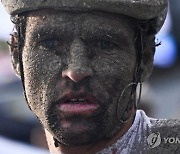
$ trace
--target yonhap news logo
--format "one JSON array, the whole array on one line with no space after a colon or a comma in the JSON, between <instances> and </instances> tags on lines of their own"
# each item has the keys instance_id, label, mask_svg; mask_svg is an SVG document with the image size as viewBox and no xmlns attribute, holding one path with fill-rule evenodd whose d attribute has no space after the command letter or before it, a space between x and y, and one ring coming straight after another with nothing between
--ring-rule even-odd
<instances>
[{"instance_id":1,"label":"yonhap news logo","mask_svg":"<svg viewBox=\"0 0 180 154\"><path fill-rule=\"evenodd\" d=\"M153 133L148 136L147 141L150 148L154 148L160 145L161 143L161 137L159 132L155 132L157 133Z\"/></svg>"},{"instance_id":2,"label":"yonhap news logo","mask_svg":"<svg viewBox=\"0 0 180 154\"><path fill-rule=\"evenodd\" d=\"M157 132L150 134L147 138L147 142L150 148L154 148L159 146L162 142L166 144L180 144L180 137L164 137L162 138L160 133L158 132Z\"/></svg>"}]
</instances>

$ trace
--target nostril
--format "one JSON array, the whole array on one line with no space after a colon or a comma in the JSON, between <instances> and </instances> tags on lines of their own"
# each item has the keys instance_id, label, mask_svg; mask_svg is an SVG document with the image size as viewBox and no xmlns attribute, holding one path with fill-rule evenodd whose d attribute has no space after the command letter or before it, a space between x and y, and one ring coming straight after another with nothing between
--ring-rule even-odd
<instances>
[{"instance_id":1,"label":"nostril","mask_svg":"<svg viewBox=\"0 0 180 154\"><path fill-rule=\"evenodd\" d=\"M78 77L76 71L68 70L66 70L62 72L62 77L65 78L67 77L75 82L78 82L77 79L78 81Z\"/></svg>"},{"instance_id":2,"label":"nostril","mask_svg":"<svg viewBox=\"0 0 180 154\"><path fill-rule=\"evenodd\" d=\"M68 70L64 70L62 73L62 77L64 78L68 77L70 79L75 82L78 82L82 80L87 77L92 76L93 72L92 73L92 69L66 69Z\"/></svg>"}]
</instances>

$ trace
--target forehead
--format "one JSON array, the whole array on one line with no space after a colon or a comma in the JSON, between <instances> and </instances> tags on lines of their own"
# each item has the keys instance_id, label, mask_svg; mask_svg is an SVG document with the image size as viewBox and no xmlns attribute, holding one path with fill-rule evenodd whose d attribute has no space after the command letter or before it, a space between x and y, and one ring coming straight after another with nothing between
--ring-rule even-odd
<instances>
[{"instance_id":1,"label":"forehead","mask_svg":"<svg viewBox=\"0 0 180 154\"><path fill-rule=\"evenodd\" d=\"M31 12L27 17L27 23L26 28L28 33L34 33L41 32L41 30L43 34L47 29L49 32L53 30L58 30L63 32L68 32L68 34L74 34L81 33L81 35L90 34L107 33L113 33L119 35L117 34L127 37L133 37L135 33L136 25L133 19L126 16L121 15L117 15L103 12L64 12L48 10L43 10L39 11Z\"/></svg>"}]
</instances>

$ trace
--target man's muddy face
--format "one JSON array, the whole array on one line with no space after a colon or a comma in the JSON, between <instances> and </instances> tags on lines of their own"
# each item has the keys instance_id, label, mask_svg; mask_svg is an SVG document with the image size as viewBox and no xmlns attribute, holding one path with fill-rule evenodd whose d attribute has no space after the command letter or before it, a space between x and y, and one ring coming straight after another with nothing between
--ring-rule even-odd
<instances>
[{"instance_id":1,"label":"man's muddy face","mask_svg":"<svg viewBox=\"0 0 180 154\"><path fill-rule=\"evenodd\" d=\"M130 90L125 92L120 102L119 97L126 86L133 81L136 59L136 53L134 47L134 42L135 34L132 22L124 16L118 17L109 14L93 13L75 13L47 12L36 12L30 15L27 19L25 42L23 50L23 62L25 82L25 87L29 105L40 120L44 127L56 138L63 144L74 145L90 144L111 136L118 132L122 125L118 120L116 112L117 108L117 104L120 103L118 110L118 115L120 119L123 113L126 109L129 100Z\"/></svg>"}]
</instances>

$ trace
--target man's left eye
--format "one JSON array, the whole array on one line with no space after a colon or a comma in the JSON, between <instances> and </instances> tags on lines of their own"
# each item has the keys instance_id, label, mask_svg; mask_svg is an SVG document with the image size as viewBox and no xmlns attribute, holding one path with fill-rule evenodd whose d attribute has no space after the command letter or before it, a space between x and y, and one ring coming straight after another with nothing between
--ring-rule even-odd
<instances>
[{"instance_id":1,"label":"man's left eye","mask_svg":"<svg viewBox=\"0 0 180 154\"><path fill-rule=\"evenodd\" d=\"M100 49L103 50L113 49L115 46L115 44L109 41L106 40L102 40L97 42L99 43L97 44Z\"/></svg>"}]
</instances>

